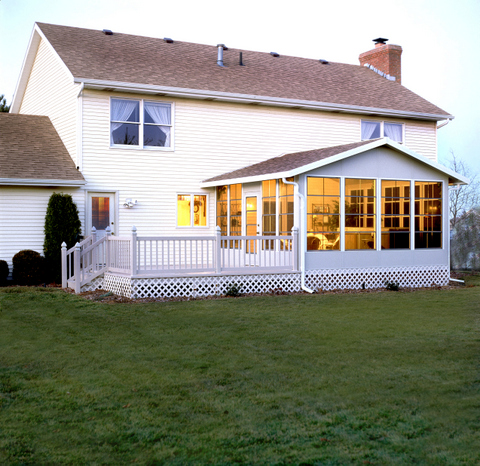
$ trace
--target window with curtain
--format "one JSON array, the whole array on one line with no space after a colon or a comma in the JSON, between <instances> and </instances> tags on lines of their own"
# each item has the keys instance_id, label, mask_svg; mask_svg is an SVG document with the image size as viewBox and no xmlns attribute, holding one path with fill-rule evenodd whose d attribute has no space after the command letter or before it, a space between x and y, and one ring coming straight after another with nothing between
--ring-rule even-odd
<instances>
[{"instance_id":1,"label":"window with curtain","mask_svg":"<svg viewBox=\"0 0 480 466\"><path fill-rule=\"evenodd\" d=\"M403 143L403 133L404 125L397 123L389 123L381 121L371 121L361 120L361 139L366 140L375 139L383 137L387 137L399 143Z\"/></svg>"},{"instance_id":2,"label":"window with curtain","mask_svg":"<svg viewBox=\"0 0 480 466\"><path fill-rule=\"evenodd\" d=\"M162 147L167 148L172 147L172 104L161 102L149 102L142 100L118 99L111 98L111 120L110 141L111 145L118 146L135 146L139 148L158 148Z\"/></svg>"}]
</instances>

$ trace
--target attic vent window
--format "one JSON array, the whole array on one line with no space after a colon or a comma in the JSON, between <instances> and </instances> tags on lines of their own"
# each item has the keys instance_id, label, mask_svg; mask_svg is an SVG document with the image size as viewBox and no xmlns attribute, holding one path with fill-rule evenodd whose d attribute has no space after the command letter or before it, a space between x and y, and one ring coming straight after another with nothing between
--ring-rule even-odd
<instances>
[{"instance_id":1,"label":"attic vent window","mask_svg":"<svg viewBox=\"0 0 480 466\"><path fill-rule=\"evenodd\" d=\"M320 59L319 62L322 64L329 64L329 63L328 61L324 59Z\"/></svg>"},{"instance_id":2,"label":"attic vent window","mask_svg":"<svg viewBox=\"0 0 480 466\"><path fill-rule=\"evenodd\" d=\"M168 43L172 43L174 42L173 39L165 37L163 40L164 40L164 42Z\"/></svg>"},{"instance_id":3,"label":"attic vent window","mask_svg":"<svg viewBox=\"0 0 480 466\"><path fill-rule=\"evenodd\" d=\"M107 29L103 29L104 30L102 32L106 35L113 35L113 32L111 30Z\"/></svg>"},{"instance_id":4,"label":"attic vent window","mask_svg":"<svg viewBox=\"0 0 480 466\"><path fill-rule=\"evenodd\" d=\"M270 56L271 55L274 57L279 57L280 55L278 53L274 52L270 52Z\"/></svg>"}]
</instances>

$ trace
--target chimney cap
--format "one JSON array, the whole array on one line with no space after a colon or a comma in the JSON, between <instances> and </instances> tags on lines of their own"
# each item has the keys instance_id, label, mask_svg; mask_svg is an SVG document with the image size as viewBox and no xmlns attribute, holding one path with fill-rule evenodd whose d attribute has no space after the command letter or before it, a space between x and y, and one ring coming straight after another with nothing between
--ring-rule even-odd
<instances>
[{"instance_id":1,"label":"chimney cap","mask_svg":"<svg viewBox=\"0 0 480 466\"><path fill-rule=\"evenodd\" d=\"M378 37L380 38L374 39L373 38L373 42L377 43L375 44L378 45L382 45L386 44L386 43L389 39Z\"/></svg>"}]
</instances>

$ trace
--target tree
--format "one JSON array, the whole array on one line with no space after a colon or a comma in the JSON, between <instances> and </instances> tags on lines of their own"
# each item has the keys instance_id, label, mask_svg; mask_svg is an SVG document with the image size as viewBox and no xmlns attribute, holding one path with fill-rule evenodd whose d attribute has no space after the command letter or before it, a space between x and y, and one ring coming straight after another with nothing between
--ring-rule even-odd
<instances>
[{"instance_id":1,"label":"tree","mask_svg":"<svg viewBox=\"0 0 480 466\"><path fill-rule=\"evenodd\" d=\"M59 284L61 280L61 245L63 241L67 244L67 248L71 248L78 240L81 230L81 224L77 207L70 195L61 193L54 193L50 196L45 219L45 228L44 251L49 278Z\"/></svg>"},{"instance_id":2,"label":"tree","mask_svg":"<svg viewBox=\"0 0 480 466\"><path fill-rule=\"evenodd\" d=\"M449 204L451 229L453 229L460 217L478 204L480 200L480 184L476 173L462 160L456 157L453 151L451 151L451 158L448 162L448 166L453 170L461 175L468 177L470 180L470 185L461 185L455 188L449 190Z\"/></svg>"},{"instance_id":3,"label":"tree","mask_svg":"<svg viewBox=\"0 0 480 466\"><path fill-rule=\"evenodd\" d=\"M453 269L467 269L478 270L480 267L480 208L474 208L458 217L456 225L452 231L451 250L451 265Z\"/></svg>"},{"instance_id":4,"label":"tree","mask_svg":"<svg viewBox=\"0 0 480 466\"><path fill-rule=\"evenodd\" d=\"M10 107L11 106L7 105L6 100L3 94L1 95L0 96L0 112L9 112Z\"/></svg>"}]
</instances>

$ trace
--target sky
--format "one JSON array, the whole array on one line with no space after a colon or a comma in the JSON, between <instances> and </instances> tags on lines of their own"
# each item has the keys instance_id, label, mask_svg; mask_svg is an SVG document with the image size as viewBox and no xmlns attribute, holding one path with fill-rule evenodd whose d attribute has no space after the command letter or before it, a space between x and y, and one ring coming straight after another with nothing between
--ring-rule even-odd
<instances>
[{"instance_id":1,"label":"sky","mask_svg":"<svg viewBox=\"0 0 480 466\"><path fill-rule=\"evenodd\" d=\"M453 115L455 119L438 131L438 154L440 163L446 163L452 153L469 165L474 173L480 172L480 0L388 0L384 2L351 0L267 0L220 1L216 0L84 0L77 2L66 0L0 0L0 92L11 103L34 23L40 22L95 29L109 29L118 32L213 45L223 43L229 47L265 52L273 51L283 54L359 65L358 55L374 47L372 40L378 37L389 38L389 44L402 45L402 84L406 87Z\"/></svg>"}]
</instances>

